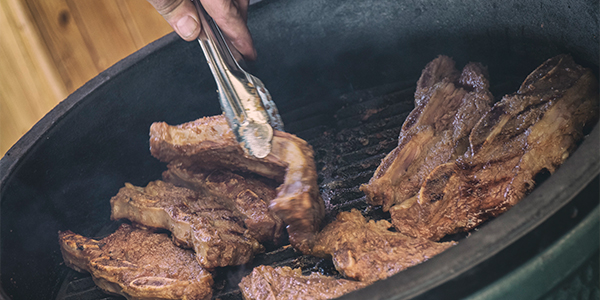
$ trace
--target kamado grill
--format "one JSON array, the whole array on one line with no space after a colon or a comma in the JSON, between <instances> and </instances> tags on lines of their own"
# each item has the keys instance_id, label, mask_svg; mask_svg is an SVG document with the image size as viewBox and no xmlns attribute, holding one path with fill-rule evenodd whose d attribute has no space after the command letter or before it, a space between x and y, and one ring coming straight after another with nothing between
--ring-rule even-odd
<instances>
[{"instance_id":1,"label":"kamado grill","mask_svg":"<svg viewBox=\"0 0 600 300\"><path fill-rule=\"evenodd\" d=\"M373 218L390 218L380 208L367 206L359 185L368 181L384 156L397 145L399 129L414 105L413 92L422 68L440 53L452 57L460 68L472 60L488 66L493 96L498 99L517 90L523 79L543 61L560 53L570 53L578 64L592 68L598 77L598 2L594 1L479 1L320 1L264 1L251 5L249 24L260 59L247 68L267 85L278 106L287 130L308 141L315 150L320 189L327 207L327 223L339 212L357 208ZM150 156L148 140L149 125L160 120L175 125L220 112L214 82L196 43L186 43L172 33L133 54L101 74L76 91L35 125L1 160L0 249L1 299L113 299L95 287L89 275L76 272L64 266L57 241L57 231L69 229L84 236L101 237L113 232L118 224L110 220L110 199L126 181L141 187L160 177L166 166ZM509 299L533 299L564 294L586 299L598 299L598 175L600 171L599 130L597 124L572 156L551 176L538 176L538 187L515 207L468 234L449 236L460 244L423 263L342 298L347 299ZM258 255L250 265L223 268L215 278L215 299L241 299L236 283L258 265L301 267L304 272L318 271L328 275L338 275L330 261L301 255L289 247L280 247Z\"/></svg>"}]
</instances>

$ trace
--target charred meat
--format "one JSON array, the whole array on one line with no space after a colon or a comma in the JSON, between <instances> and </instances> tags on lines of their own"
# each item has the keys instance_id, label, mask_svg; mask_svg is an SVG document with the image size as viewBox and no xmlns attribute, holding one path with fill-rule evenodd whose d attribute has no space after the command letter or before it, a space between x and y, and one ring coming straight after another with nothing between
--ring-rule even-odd
<instances>
[{"instance_id":1,"label":"charred meat","mask_svg":"<svg viewBox=\"0 0 600 300\"><path fill-rule=\"evenodd\" d=\"M251 174L243 174L244 176L225 170L219 170L207 171L199 169L193 170L186 169L174 164L170 164L167 171L163 172L163 180L179 186L186 187L218 200L227 207L243 216L243 221L250 235L262 243L280 244L284 231L283 221L268 209L270 201L277 196L276 185L272 183Z\"/></svg>"},{"instance_id":2,"label":"charred meat","mask_svg":"<svg viewBox=\"0 0 600 300\"><path fill-rule=\"evenodd\" d=\"M529 75L516 93L506 96L481 118L470 134L470 151L455 162L440 165L428 175L417 196L410 201L394 207L390 210L394 226L407 235L437 240L448 234L470 230L484 221L509 209L517 203L534 188L536 175L542 172L553 173L569 156L575 149L579 140L583 138L583 130L598 120L598 83L591 71L576 64L569 55L561 55L548 60Z\"/></svg>"},{"instance_id":3,"label":"charred meat","mask_svg":"<svg viewBox=\"0 0 600 300\"><path fill-rule=\"evenodd\" d=\"M323 153L332 162L358 159L362 172L348 180L352 187L341 181L329 181L331 191L342 191L334 196L345 204L330 207L332 211L346 210L349 198L353 207L363 199L355 184L364 181L383 153L387 154L368 183L360 186L369 204L380 205L391 214L391 220L368 220L357 210L339 213L336 219L321 230L326 208L319 192L313 149L308 143L291 134L275 131L270 155L261 159L247 155L237 142L223 116L206 117L177 126L155 123L150 128L151 155L168 164L162 180L151 182L144 188L126 184L111 201L113 220L127 218L136 224L123 226L110 237L97 241L68 232L60 233L60 244L66 264L77 270L90 272L98 285L108 292L120 293L131 299L203 299L211 297L213 280L208 270L218 267L245 264L265 248L259 242L278 244L282 241L284 223L292 246L304 254L332 259L335 267L344 278L302 273L300 268L258 266L238 284L245 299L327 299L338 297L425 261L453 246L455 242L436 242L446 235L471 229L512 207L534 188L539 173L553 173L574 150L584 133L598 119L598 83L590 71L574 63L569 56L561 55L547 61L528 76L518 91L493 105L485 68L477 63L469 63L459 72L450 58L441 56L430 62L422 72L414 94L414 109L405 120L402 113L389 118L391 125L379 124L369 128L370 132L385 129L386 133L372 139L386 138L385 142L369 148L360 154L340 157L337 150ZM400 94L408 96L397 106L404 113L412 107L412 90L403 89ZM338 126L363 122L386 108L377 107L366 112L361 121L339 122ZM358 164L339 171L323 167L333 180L342 177ZM154 227L170 230L170 235L152 232ZM357 149L370 143L357 140L355 144ZM340 133L334 141L342 141L348 135ZM348 130L362 135L362 128ZM395 138L401 123L397 146ZM364 162L364 155L375 155Z\"/></svg>"},{"instance_id":4,"label":"charred meat","mask_svg":"<svg viewBox=\"0 0 600 300\"><path fill-rule=\"evenodd\" d=\"M340 212L335 221L327 225L319 234L313 249L313 255L324 257L332 257L336 269L346 277L367 282L372 282L386 278L407 268L423 262L456 244L455 242L438 243L422 238L413 238L398 232L390 231L392 224L385 220L368 221L358 210L354 209L350 212Z\"/></svg>"},{"instance_id":5,"label":"charred meat","mask_svg":"<svg viewBox=\"0 0 600 300\"><path fill-rule=\"evenodd\" d=\"M224 117L221 115L203 118L177 126L170 126L165 123L153 123L150 132L150 143L152 155L162 161L184 168L203 168L209 170L224 168L231 170L253 173L282 182L277 189L277 195L270 203L270 209L286 223L291 245L302 251L309 251L314 235L320 228L325 211L323 201L320 195L317 183L317 175L311 146L303 140L291 134L279 131L274 132L271 154L261 159L246 154L237 142Z\"/></svg>"},{"instance_id":6,"label":"charred meat","mask_svg":"<svg viewBox=\"0 0 600 300\"><path fill-rule=\"evenodd\" d=\"M155 228L162 228L171 231L173 239L178 245L194 249L198 261L204 268L211 268L244 264L248 262L253 258L255 253L265 250L247 231L242 220L243 217L223 205L216 199L200 195L196 192L186 188L177 187L172 184L160 181L151 182L144 188L126 184L110 201L112 209L111 220L127 219L145 226Z\"/></svg>"},{"instance_id":7,"label":"charred meat","mask_svg":"<svg viewBox=\"0 0 600 300\"><path fill-rule=\"evenodd\" d=\"M283 161L276 156L270 155L262 159L247 155L235 140L233 133L223 115L207 117L175 126L171 126L163 122L153 123L150 128L150 151L153 156L163 162L176 164L184 168L203 168L207 170L225 169L258 174L265 177L281 181L285 176L288 163Z\"/></svg>"},{"instance_id":8,"label":"charred meat","mask_svg":"<svg viewBox=\"0 0 600 300\"><path fill-rule=\"evenodd\" d=\"M123 223L118 230L104 239L98 240L87 238L69 231L59 232L59 243L65 263L70 267L80 272L89 272L97 285L107 292L122 295L130 299L177 299L198 300L211 298L213 280L211 274L198 264L192 251L182 249L174 245L167 234L154 233L146 230L136 229L129 225Z\"/></svg>"},{"instance_id":9,"label":"charred meat","mask_svg":"<svg viewBox=\"0 0 600 300\"><path fill-rule=\"evenodd\" d=\"M415 196L427 175L438 165L454 160L466 152L468 145L468 137L473 127L483 114L490 109L493 98L488 90L489 86L486 69L478 63L470 63L464 67L461 74L454 67L454 62L449 57L440 56L427 65L418 81L415 96L415 107L405 120L399 135L398 146L385 157L369 182L361 186L361 190L365 193L370 204L383 206L384 211Z\"/></svg>"},{"instance_id":10,"label":"charred meat","mask_svg":"<svg viewBox=\"0 0 600 300\"><path fill-rule=\"evenodd\" d=\"M254 268L251 274L243 278L239 286L245 300L267 300L326 299L330 299L339 297L354 290L359 289L366 286L366 283L344 279L339 279L316 273L308 275L302 275L301 269L292 269L289 267L279 267L275 268L268 266L259 266Z\"/></svg>"}]
</instances>

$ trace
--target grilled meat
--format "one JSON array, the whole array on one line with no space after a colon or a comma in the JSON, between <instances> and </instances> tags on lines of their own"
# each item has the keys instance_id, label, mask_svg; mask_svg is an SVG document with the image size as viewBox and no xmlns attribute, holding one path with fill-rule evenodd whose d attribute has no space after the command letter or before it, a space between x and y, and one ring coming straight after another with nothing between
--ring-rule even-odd
<instances>
[{"instance_id":1,"label":"grilled meat","mask_svg":"<svg viewBox=\"0 0 600 300\"><path fill-rule=\"evenodd\" d=\"M168 170L163 173L163 180L174 184L194 190L220 200L223 205L240 214L244 217L243 221L250 235L262 243L267 242L277 245L281 240L284 228L283 221L268 209L270 201L276 197L277 192L274 184L250 174L241 175L225 170L206 171L202 170L188 170L171 163Z\"/></svg>"},{"instance_id":2,"label":"grilled meat","mask_svg":"<svg viewBox=\"0 0 600 300\"><path fill-rule=\"evenodd\" d=\"M369 203L373 205L382 205L385 212L392 206L401 203L415 196L427 175L438 165L451 161L464 154L468 146L468 137L473 127L483 114L490 109L493 98L488 90L489 86L485 68L477 63L470 63L464 67L461 74L454 67L454 63L449 57L440 56L427 65L418 81L415 96L415 108L406 119L399 135L398 146L385 157L369 182L360 188L367 196Z\"/></svg>"},{"instance_id":3,"label":"grilled meat","mask_svg":"<svg viewBox=\"0 0 600 300\"><path fill-rule=\"evenodd\" d=\"M350 212L340 212L335 221L329 224L320 232L313 248L313 255L324 257L332 257L336 269L346 277L367 282L372 282L386 278L407 268L423 262L456 244L455 242L436 243L423 238L413 238L397 232L390 231L392 224L385 220L368 221L358 210L354 209Z\"/></svg>"},{"instance_id":4,"label":"grilled meat","mask_svg":"<svg viewBox=\"0 0 600 300\"><path fill-rule=\"evenodd\" d=\"M457 161L441 165L429 174L417 196L405 203L395 206L390 210L394 226L407 235L437 240L447 234L470 230L484 221L509 209L517 203L534 188L536 175L542 172L553 173L569 156L575 149L578 141L583 137L583 128L598 121L598 83L591 71L576 64L569 55L560 55L547 61L530 74L517 92L506 96L491 109L475 126L470 136L470 151Z\"/></svg>"},{"instance_id":5,"label":"grilled meat","mask_svg":"<svg viewBox=\"0 0 600 300\"><path fill-rule=\"evenodd\" d=\"M315 233L319 230L324 214L324 204L318 190L316 168L313 157L313 151L309 144L294 135L279 131L274 132L271 152L267 157L260 159L246 154L236 141L224 117L220 116L207 117L177 126L170 126L165 123L153 123L150 132L150 143L152 155L162 161L184 168L203 168L208 170L224 168L232 170L253 173L283 182L277 189L277 195L270 203L270 209L286 223L291 245L302 251L309 251Z\"/></svg>"},{"instance_id":6,"label":"grilled meat","mask_svg":"<svg viewBox=\"0 0 600 300\"><path fill-rule=\"evenodd\" d=\"M179 248L173 244L167 234L153 233L146 230L136 229L129 225L123 223L118 230L104 239L98 240L87 238L69 231L59 232L59 242L65 263L70 267L80 272L89 272L97 285L107 292L122 295L129 299L186 299L190 300L211 299L213 279L209 272L198 264L192 251Z\"/></svg>"},{"instance_id":7,"label":"grilled meat","mask_svg":"<svg viewBox=\"0 0 600 300\"><path fill-rule=\"evenodd\" d=\"M259 266L254 268L251 274L243 278L239 285L245 300L283 300L288 299L292 300L301 299L330 299L339 297L354 290L359 289L366 286L366 283L344 279L339 279L322 275L317 273L313 273L309 275L302 275L301 269L292 269L289 267L279 267L275 268L268 266Z\"/></svg>"},{"instance_id":8,"label":"grilled meat","mask_svg":"<svg viewBox=\"0 0 600 300\"><path fill-rule=\"evenodd\" d=\"M456 82L460 76L459 72L455 67L455 62L448 57L440 55L425 67L417 83L414 96L415 100L415 107L420 106L428 98L432 95L436 85L444 80L448 82Z\"/></svg>"},{"instance_id":9,"label":"grilled meat","mask_svg":"<svg viewBox=\"0 0 600 300\"><path fill-rule=\"evenodd\" d=\"M150 128L150 151L153 156L163 162L171 163L173 162L184 168L203 168L207 170L226 169L258 174L262 176L280 181L285 177L286 168L289 163L281 160L278 156L273 155L276 146L274 140L272 154L262 159L246 155L236 140L223 115L206 117L190 122L175 126L171 126L163 122L153 123Z\"/></svg>"},{"instance_id":10,"label":"grilled meat","mask_svg":"<svg viewBox=\"0 0 600 300\"><path fill-rule=\"evenodd\" d=\"M195 251L198 262L205 268L210 268L244 264L250 261L256 253L265 250L247 231L244 227L243 216L229 209L214 198L201 195L187 188L177 187L172 184L159 181L149 182L145 188L137 187L127 183L110 201L112 209L111 219L116 220L125 218L148 227L161 228L171 231L174 242L181 246L191 248Z\"/></svg>"}]
</instances>

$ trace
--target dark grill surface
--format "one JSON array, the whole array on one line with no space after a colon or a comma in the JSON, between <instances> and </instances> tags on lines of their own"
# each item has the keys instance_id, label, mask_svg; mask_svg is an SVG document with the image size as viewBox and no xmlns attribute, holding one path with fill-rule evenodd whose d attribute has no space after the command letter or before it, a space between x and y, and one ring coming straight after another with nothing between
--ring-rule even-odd
<instances>
[{"instance_id":1,"label":"dark grill surface","mask_svg":"<svg viewBox=\"0 0 600 300\"><path fill-rule=\"evenodd\" d=\"M367 205L365 195L359 190L360 184L367 183L383 158L396 146L400 129L407 115L414 107L415 80L385 85L344 95L332 101L336 107L331 114L324 113L315 115L320 110L313 107L300 108L282 116L286 124L286 128L302 128L296 134L306 140L313 146L319 177L318 182L327 210L325 224L333 220L338 212L358 208L368 217L376 219L389 219L389 214L384 212L378 207ZM225 299L242 299L241 294L237 286L242 277L250 273L255 266L262 265L301 267L304 273L320 272L326 275L339 276L330 260L301 255L288 245L277 249L269 249L264 253L256 256L250 265L220 268L215 275L215 290L213 298ZM71 270L67 274L56 299L124 299L121 297L107 295L97 288L88 274L82 274ZM116 224L112 224L97 236L107 235L118 228ZM516 87L515 83L506 86ZM454 240L461 237L449 237Z\"/></svg>"}]
</instances>

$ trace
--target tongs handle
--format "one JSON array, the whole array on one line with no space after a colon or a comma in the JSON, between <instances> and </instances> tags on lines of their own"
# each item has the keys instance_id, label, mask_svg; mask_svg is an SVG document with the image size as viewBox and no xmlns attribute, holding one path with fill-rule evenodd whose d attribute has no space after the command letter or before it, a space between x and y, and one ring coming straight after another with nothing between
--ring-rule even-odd
<instances>
[{"instance_id":1,"label":"tongs handle","mask_svg":"<svg viewBox=\"0 0 600 300\"><path fill-rule=\"evenodd\" d=\"M203 30L198 39L212 73L217 84L221 107L230 126L238 141L249 154L260 158L264 157L270 153L273 128L283 130L283 125L274 104L260 80L244 71L239 65L233 56L218 27L204 9L199 0L193 0L197 9Z\"/></svg>"}]
</instances>

